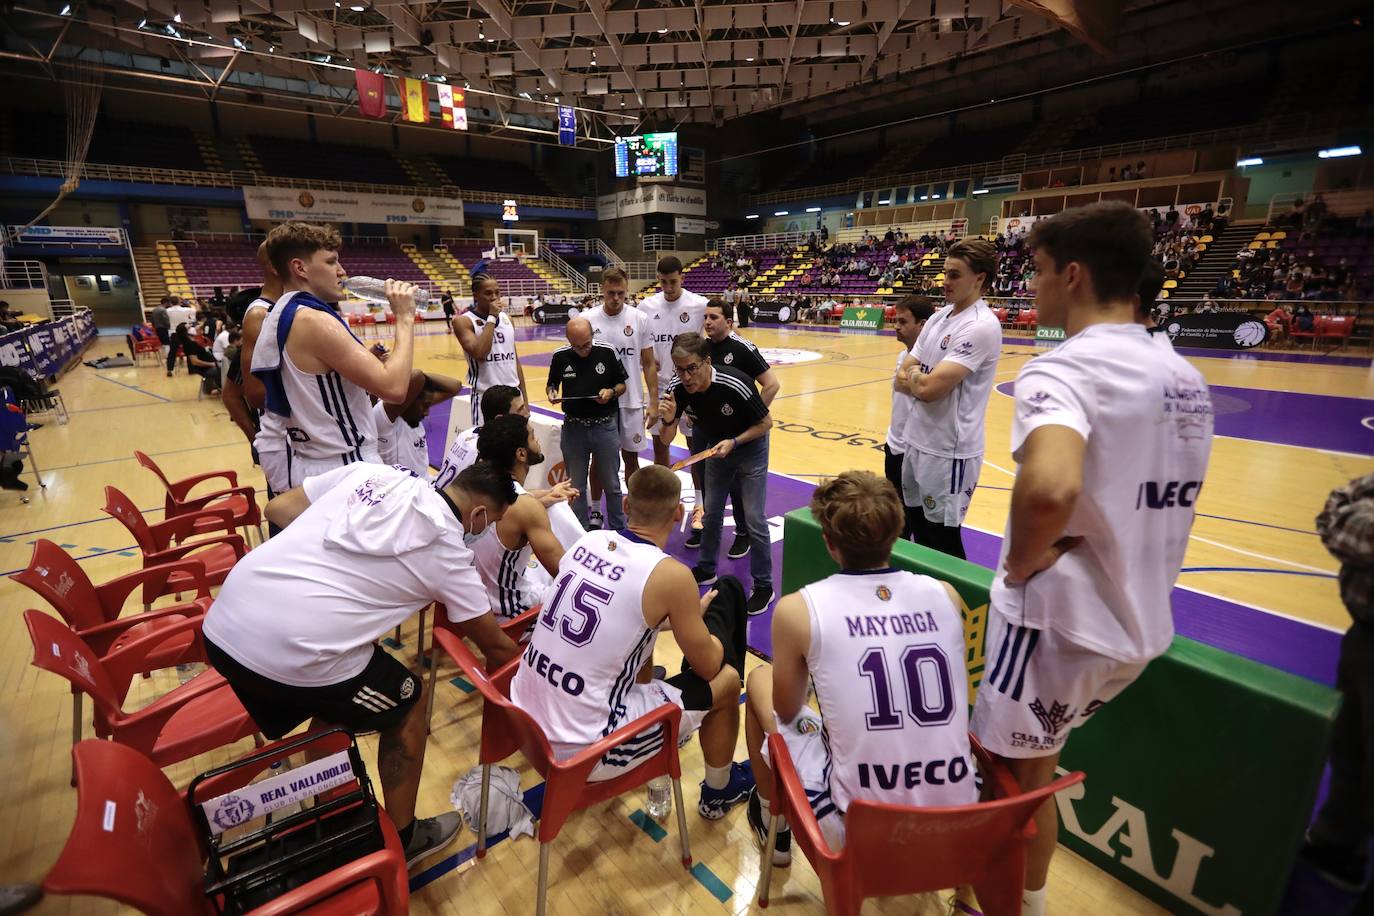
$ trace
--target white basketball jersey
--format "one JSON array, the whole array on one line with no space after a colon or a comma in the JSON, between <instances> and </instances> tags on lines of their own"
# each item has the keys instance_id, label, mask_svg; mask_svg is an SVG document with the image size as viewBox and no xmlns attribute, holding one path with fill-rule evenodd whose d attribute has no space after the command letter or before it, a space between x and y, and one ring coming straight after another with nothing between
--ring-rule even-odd
<instances>
[{"instance_id":1,"label":"white basketball jersey","mask_svg":"<svg viewBox=\"0 0 1374 916\"><path fill-rule=\"evenodd\" d=\"M496 317L496 327L489 352L483 359L478 360L468 357L469 372L467 381L473 392L474 404L480 397L480 393L493 385L519 386L519 382L515 342L515 329L509 316L502 312ZM492 321L492 317L482 318L474 309L461 314L457 320L465 320L471 324L476 334L481 335L488 322Z\"/></svg>"},{"instance_id":2,"label":"white basketball jersey","mask_svg":"<svg viewBox=\"0 0 1374 916\"><path fill-rule=\"evenodd\" d=\"M946 359L968 368L969 372L945 397L931 402L912 401L904 438L908 447L937 457L966 458L982 456L984 449L984 431L986 406L995 382L996 367L1001 348L1001 325L982 298L955 316L952 304L937 310L927 322L910 353L918 360L921 373L929 374Z\"/></svg>"},{"instance_id":3,"label":"white basketball jersey","mask_svg":"<svg viewBox=\"0 0 1374 916\"><path fill-rule=\"evenodd\" d=\"M932 578L896 569L839 573L800 589L809 611L811 636L807 662L821 710L831 799L842 812L856 799L903 805L937 806L970 804L978 800L968 736L968 684L962 616L942 586Z\"/></svg>"},{"instance_id":4,"label":"white basketball jersey","mask_svg":"<svg viewBox=\"0 0 1374 916\"><path fill-rule=\"evenodd\" d=\"M662 292L652 294L639 303L638 309L648 317L648 330L652 336L657 364L660 391L664 390L674 374L671 352L673 338L679 334L690 332L702 333L707 298L683 289L677 300L670 302L665 301Z\"/></svg>"},{"instance_id":5,"label":"white basketball jersey","mask_svg":"<svg viewBox=\"0 0 1374 916\"><path fill-rule=\"evenodd\" d=\"M891 397L891 417L886 436L886 443L892 454L904 454L906 449L905 430L914 401L913 397L894 388ZM902 350L898 353L894 381L898 376L908 354L908 350Z\"/></svg>"},{"instance_id":6,"label":"white basketball jersey","mask_svg":"<svg viewBox=\"0 0 1374 916\"><path fill-rule=\"evenodd\" d=\"M626 391L619 399L620 408L640 408L645 406L645 393L643 389L643 371L641 351L655 346L649 330L650 319L633 307L627 305L615 316L608 315L603 305L592 308L581 316L591 323L595 339L614 348L627 374Z\"/></svg>"},{"instance_id":7,"label":"white basketball jersey","mask_svg":"<svg viewBox=\"0 0 1374 916\"><path fill-rule=\"evenodd\" d=\"M511 699L541 725L559 757L567 756L618 729L626 712L622 703L643 664L651 658L657 630L645 624L642 595L651 572L667 557L663 551L628 532L597 530L584 534L562 558L555 590L545 605L511 686Z\"/></svg>"},{"instance_id":8,"label":"white basketball jersey","mask_svg":"<svg viewBox=\"0 0 1374 916\"><path fill-rule=\"evenodd\" d=\"M388 417L385 403L380 401L374 407L374 421L377 431L378 450L381 463L403 467L426 479L430 478L430 470L426 430L423 424L413 427L400 416L393 420Z\"/></svg>"},{"instance_id":9,"label":"white basketball jersey","mask_svg":"<svg viewBox=\"0 0 1374 916\"><path fill-rule=\"evenodd\" d=\"M310 462L337 461L343 464L359 461L379 462L371 400L363 388L343 378L334 370L321 374L307 373L296 367L290 356L289 345L282 348L280 374L292 415L282 419L294 455ZM282 307L294 293L286 293L278 302L277 307Z\"/></svg>"},{"instance_id":10,"label":"white basketball jersey","mask_svg":"<svg viewBox=\"0 0 1374 916\"><path fill-rule=\"evenodd\" d=\"M285 452L289 446L285 425L285 419L269 410L264 410L259 413L259 428L254 439L254 447L260 455ZM273 302L264 298L259 298L253 302L245 313L245 317L255 309L261 309L265 312L273 308ZM241 370L245 376L249 374L250 367L241 366Z\"/></svg>"},{"instance_id":11,"label":"white basketball jersey","mask_svg":"<svg viewBox=\"0 0 1374 916\"><path fill-rule=\"evenodd\" d=\"M445 457L435 481L436 488L441 489L449 485L461 471L475 463L477 459L477 439L481 428L474 426L456 433L446 452Z\"/></svg>"}]
</instances>

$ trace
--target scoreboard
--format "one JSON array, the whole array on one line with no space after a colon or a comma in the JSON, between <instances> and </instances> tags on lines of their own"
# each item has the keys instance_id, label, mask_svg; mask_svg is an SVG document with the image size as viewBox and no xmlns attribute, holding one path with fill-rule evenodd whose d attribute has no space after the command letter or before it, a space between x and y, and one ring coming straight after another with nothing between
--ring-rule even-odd
<instances>
[{"instance_id":1,"label":"scoreboard","mask_svg":"<svg viewBox=\"0 0 1374 916\"><path fill-rule=\"evenodd\" d=\"M672 177L678 174L678 138L676 132L656 133L617 139L615 146L615 168L617 177Z\"/></svg>"}]
</instances>

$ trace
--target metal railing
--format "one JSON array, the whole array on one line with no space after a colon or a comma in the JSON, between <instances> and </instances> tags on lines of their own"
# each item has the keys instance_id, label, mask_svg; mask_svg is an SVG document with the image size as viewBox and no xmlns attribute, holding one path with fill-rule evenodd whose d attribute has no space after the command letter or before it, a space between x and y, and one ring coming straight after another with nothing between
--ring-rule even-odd
<instances>
[{"instance_id":1,"label":"metal railing","mask_svg":"<svg viewBox=\"0 0 1374 916\"><path fill-rule=\"evenodd\" d=\"M657 280L657 261L631 261L622 263L621 269L625 270L630 280Z\"/></svg>"},{"instance_id":2,"label":"metal railing","mask_svg":"<svg viewBox=\"0 0 1374 916\"><path fill-rule=\"evenodd\" d=\"M389 193L407 196L423 195L461 199L466 202L500 204L507 199L515 199L523 206L594 210L597 202L591 197L568 197L479 190L450 185L407 186L272 176L250 171L237 170L222 172L154 168L88 163L82 166L80 176L82 180L144 183L217 188L237 188L255 186L363 193ZM4 160L0 168L9 174L40 177L65 178L65 161L11 157Z\"/></svg>"},{"instance_id":3,"label":"metal railing","mask_svg":"<svg viewBox=\"0 0 1374 916\"><path fill-rule=\"evenodd\" d=\"M881 240L889 229L900 229L909 237L918 238L927 234L945 236L952 232L955 238L963 238L967 230L967 218L960 218L896 224L880 227L858 227L838 230L833 238L835 244L850 244L858 242L867 234L872 234Z\"/></svg>"},{"instance_id":4,"label":"metal railing","mask_svg":"<svg viewBox=\"0 0 1374 916\"><path fill-rule=\"evenodd\" d=\"M658 233L641 235L641 248L643 252L660 251L672 251L677 249L676 235L672 233Z\"/></svg>"},{"instance_id":5,"label":"metal railing","mask_svg":"<svg viewBox=\"0 0 1374 916\"><path fill-rule=\"evenodd\" d=\"M43 262L36 260L5 260L0 265L0 287L11 289L47 289L47 272Z\"/></svg>"},{"instance_id":6,"label":"metal railing","mask_svg":"<svg viewBox=\"0 0 1374 916\"><path fill-rule=\"evenodd\" d=\"M718 251L728 248L740 248L747 250L776 249L785 244L804 244L809 240L810 232L784 232L714 238L706 241L707 251Z\"/></svg>"},{"instance_id":7,"label":"metal railing","mask_svg":"<svg viewBox=\"0 0 1374 916\"><path fill-rule=\"evenodd\" d=\"M50 306L51 314L53 319L59 319L71 316L76 312L77 308L72 299L50 299Z\"/></svg>"},{"instance_id":8,"label":"metal railing","mask_svg":"<svg viewBox=\"0 0 1374 916\"><path fill-rule=\"evenodd\" d=\"M587 284L587 278L551 249L546 240L540 240L538 247L538 257L546 263L556 272L568 280L578 292L585 292Z\"/></svg>"},{"instance_id":9,"label":"metal railing","mask_svg":"<svg viewBox=\"0 0 1374 916\"><path fill-rule=\"evenodd\" d=\"M585 239L551 238L547 237L542 240L552 245L556 243L561 246L570 247L584 254L591 255L599 255L604 258L608 265L612 265L624 269L626 263L624 259L600 238Z\"/></svg>"},{"instance_id":10,"label":"metal railing","mask_svg":"<svg viewBox=\"0 0 1374 916\"><path fill-rule=\"evenodd\" d=\"M1276 219L1285 216L1291 212L1292 205L1298 201L1309 203L1320 192L1331 216L1357 216L1374 206L1374 188L1356 188L1347 190L1325 190L1309 192L1288 192L1275 195L1271 198L1266 219L1266 225L1272 225Z\"/></svg>"},{"instance_id":11,"label":"metal railing","mask_svg":"<svg viewBox=\"0 0 1374 916\"><path fill-rule=\"evenodd\" d=\"M830 184L745 195L745 205L760 205L812 199L849 193L979 177L1089 162L1138 154L1225 144L1244 144L1305 137L1322 131L1331 131L1349 123L1367 123L1368 111L1355 112L1302 112L1271 119L1261 123L1034 155L1014 154L998 160L882 176L860 177Z\"/></svg>"}]
</instances>

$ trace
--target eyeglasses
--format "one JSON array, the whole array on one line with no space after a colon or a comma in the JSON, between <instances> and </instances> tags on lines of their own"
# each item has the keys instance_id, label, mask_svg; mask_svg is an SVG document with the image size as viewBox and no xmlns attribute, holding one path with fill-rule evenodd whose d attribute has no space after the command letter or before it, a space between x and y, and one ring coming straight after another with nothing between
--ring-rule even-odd
<instances>
[{"instance_id":1,"label":"eyeglasses","mask_svg":"<svg viewBox=\"0 0 1374 916\"><path fill-rule=\"evenodd\" d=\"M694 375L706 368L706 364L699 361L676 367L679 376Z\"/></svg>"}]
</instances>

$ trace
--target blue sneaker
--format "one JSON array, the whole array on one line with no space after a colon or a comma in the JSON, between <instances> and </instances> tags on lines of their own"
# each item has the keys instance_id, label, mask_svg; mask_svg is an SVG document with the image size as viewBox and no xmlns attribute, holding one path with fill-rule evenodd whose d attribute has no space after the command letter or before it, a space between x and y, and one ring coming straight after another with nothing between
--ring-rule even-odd
<instances>
[{"instance_id":1,"label":"blue sneaker","mask_svg":"<svg viewBox=\"0 0 1374 916\"><path fill-rule=\"evenodd\" d=\"M711 820L721 819L734 806L746 800L755 785L751 762L732 762L730 779L726 787L718 790L710 788L703 780L700 784L701 793L698 808L699 814L704 818Z\"/></svg>"}]
</instances>

